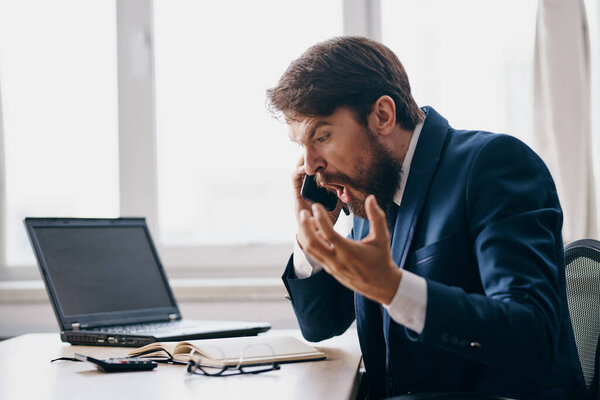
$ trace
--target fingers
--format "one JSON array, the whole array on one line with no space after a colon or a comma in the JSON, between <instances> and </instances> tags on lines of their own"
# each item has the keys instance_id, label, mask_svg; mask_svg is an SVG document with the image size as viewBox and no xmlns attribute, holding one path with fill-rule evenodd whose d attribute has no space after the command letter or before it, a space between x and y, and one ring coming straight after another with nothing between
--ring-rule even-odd
<instances>
[{"instance_id":1,"label":"fingers","mask_svg":"<svg viewBox=\"0 0 600 400\"><path fill-rule=\"evenodd\" d=\"M301 195L301 190L305 173L304 172L304 157L301 157L298 161L297 165L292 175L292 185L294 193L294 204L296 219L299 226L300 222L300 214L299 216L301 210L310 210L310 203L303 199Z\"/></svg>"},{"instance_id":2,"label":"fingers","mask_svg":"<svg viewBox=\"0 0 600 400\"><path fill-rule=\"evenodd\" d=\"M333 223L331 219L331 213L326 212L321 204L313 204L312 209L315 221L315 223L321 234L325 239L328 242L335 246L340 244L340 240L343 241L343 237L342 237L335 231L333 227ZM338 212L339 215L339 209Z\"/></svg>"},{"instance_id":3,"label":"fingers","mask_svg":"<svg viewBox=\"0 0 600 400\"><path fill-rule=\"evenodd\" d=\"M333 254L334 250L321 234L316 224L314 219L307 210L302 210L300 213L300 229L299 236L301 236L303 249L305 251L322 264L325 264L327 259L329 259Z\"/></svg>"},{"instance_id":4,"label":"fingers","mask_svg":"<svg viewBox=\"0 0 600 400\"><path fill-rule=\"evenodd\" d=\"M299 193L300 189L301 189L304 176L304 167L302 166L298 166L294 171L292 175L292 180L294 189Z\"/></svg>"},{"instance_id":5,"label":"fingers","mask_svg":"<svg viewBox=\"0 0 600 400\"><path fill-rule=\"evenodd\" d=\"M296 165L296 167L292 175L292 179L294 188L298 190L299 190L302 184L302 180L304 176L304 156L300 157Z\"/></svg>"},{"instance_id":6,"label":"fingers","mask_svg":"<svg viewBox=\"0 0 600 400\"><path fill-rule=\"evenodd\" d=\"M370 194L365 201L365 208L368 219L370 223L370 228L369 235L372 239L384 241L387 245L389 241L389 232L387 224L386 214L379 206L374 195Z\"/></svg>"}]
</instances>

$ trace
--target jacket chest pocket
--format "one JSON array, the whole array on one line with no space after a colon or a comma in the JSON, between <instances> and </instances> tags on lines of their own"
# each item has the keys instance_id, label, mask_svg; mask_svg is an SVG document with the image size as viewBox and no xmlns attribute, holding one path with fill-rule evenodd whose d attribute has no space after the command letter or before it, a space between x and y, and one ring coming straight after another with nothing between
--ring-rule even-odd
<instances>
[{"instance_id":1,"label":"jacket chest pocket","mask_svg":"<svg viewBox=\"0 0 600 400\"><path fill-rule=\"evenodd\" d=\"M470 280L468 275L471 274L473 263L472 247L468 245L469 241L465 238L458 234L447 236L433 243L415 250L409 256L406 269L423 277L429 279L452 286L463 286Z\"/></svg>"}]
</instances>

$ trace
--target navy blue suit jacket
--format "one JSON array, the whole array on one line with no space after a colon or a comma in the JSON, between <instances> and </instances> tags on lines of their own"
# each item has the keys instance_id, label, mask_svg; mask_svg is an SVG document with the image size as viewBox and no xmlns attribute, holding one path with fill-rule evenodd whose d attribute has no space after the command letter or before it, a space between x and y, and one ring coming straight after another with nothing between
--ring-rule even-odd
<instances>
[{"instance_id":1,"label":"navy blue suit jacket","mask_svg":"<svg viewBox=\"0 0 600 400\"><path fill-rule=\"evenodd\" d=\"M319 341L343 333L355 319L366 369L370 398L377 398L409 392L456 390L498 395L521 399L583 399L585 387L574 339L566 300L563 245L561 236L562 214L554 183L545 165L533 151L513 137L485 132L454 130L432 107L423 107L426 117L412 162L403 198L392 234L391 252L398 267L425 277L427 284L427 302L425 326L420 335L394 322L380 305L345 288L323 270L306 279L295 279L291 258L283 277L303 334L308 341ZM355 217L351 237L357 240L367 236L369 221Z\"/></svg>"}]
</instances>

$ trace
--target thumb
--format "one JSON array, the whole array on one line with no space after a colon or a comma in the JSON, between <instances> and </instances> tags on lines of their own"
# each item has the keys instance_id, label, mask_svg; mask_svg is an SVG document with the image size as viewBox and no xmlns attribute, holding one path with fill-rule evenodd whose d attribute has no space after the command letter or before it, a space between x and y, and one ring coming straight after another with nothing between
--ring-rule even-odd
<instances>
[{"instance_id":1,"label":"thumb","mask_svg":"<svg viewBox=\"0 0 600 400\"><path fill-rule=\"evenodd\" d=\"M373 240L384 243L388 246L389 238L389 232L385 213L378 204L374 195L370 194L365 201L365 209L370 225L369 237Z\"/></svg>"}]
</instances>

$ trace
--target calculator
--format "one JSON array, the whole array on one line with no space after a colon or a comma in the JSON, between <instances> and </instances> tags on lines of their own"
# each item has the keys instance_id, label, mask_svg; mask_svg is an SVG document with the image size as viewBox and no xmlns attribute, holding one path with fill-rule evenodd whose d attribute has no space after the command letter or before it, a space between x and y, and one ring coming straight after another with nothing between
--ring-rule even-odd
<instances>
[{"instance_id":1,"label":"calculator","mask_svg":"<svg viewBox=\"0 0 600 400\"><path fill-rule=\"evenodd\" d=\"M140 371L148 371L157 367L157 362L140 358L117 358L99 359L76 353L73 357L81 361L86 361L95 364L98 370L105 372L117 372Z\"/></svg>"}]
</instances>

